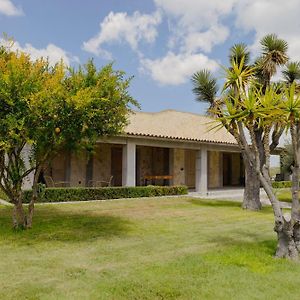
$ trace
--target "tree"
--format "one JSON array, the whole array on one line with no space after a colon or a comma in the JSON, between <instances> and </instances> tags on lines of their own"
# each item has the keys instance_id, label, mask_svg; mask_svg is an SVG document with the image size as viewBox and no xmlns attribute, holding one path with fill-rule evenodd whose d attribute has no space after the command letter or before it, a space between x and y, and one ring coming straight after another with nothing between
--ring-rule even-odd
<instances>
[{"instance_id":1,"label":"tree","mask_svg":"<svg viewBox=\"0 0 300 300\"><path fill-rule=\"evenodd\" d=\"M0 179L0 187L14 205L13 216L13 223L15 228L31 228L35 202L38 196L38 180L40 173L46 162L51 160L62 149L73 151L79 148L91 151L98 137L105 135L114 135L120 133L127 123L127 116L132 106L138 106L137 102L129 95L128 90L131 78L126 79L123 71L114 71L111 64L104 67L98 71L92 61L77 70L67 68L63 62L51 67L46 59L32 61L29 55L21 52L13 52L10 47L2 47L0 53ZM22 201L22 186L24 179L24 178L34 171L33 195L26 215ZM29 161L26 161L25 147L30 146Z\"/></svg>"},{"instance_id":2,"label":"tree","mask_svg":"<svg viewBox=\"0 0 300 300\"><path fill-rule=\"evenodd\" d=\"M222 104L215 108L218 111L220 126L225 126L234 136L242 152L249 161L252 168L254 168L266 193L271 203L274 215L274 229L277 234L278 243L275 256L281 258L298 259L300 250L300 216L299 193L299 174L300 152L300 98L295 92L295 83L281 93L277 90L276 85L270 85L264 91L262 86L258 88L256 84L251 84L246 90L240 86L238 96L234 95L224 95ZM281 121L281 126L290 129L295 156L294 157L295 162L293 167L292 208L291 214L284 213L276 196L272 188L270 173L270 134L278 124L278 117ZM263 155L257 144L256 134L257 127L263 132ZM250 136L250 142L247 138L247 131ZM263 166L260 165L263 160L264 162Z\"/></svg>"},{"instance_id":3,"label":"tree","mask_svg":"<svg viewBox=\"0 0 300 300\"><path fill-rule=\"evenodd\" d=\"M276 67L287 63L287 43L283 40L279 39L276 35L271 34L265 36L261 41L262 52L261 56L257 59L253 65L250 64L250 53L245 44L237 44L231 47L229 55L229 68L224 68L225 74L225 82L223 90L227 93L238 97L239 91L237 85L244 89L249 85L250 81L255 83L255 85L262 87L262 92L266 91L267 87L270 86L272 76L276 74ZM260 195L260 183L258 175L250 165L250 163L243 153L242 154L245 166L246 180L243 202L243 208L254 210L261 210ZM198 72L193 75L192 80L194 86L193 90L197 97L197 100L207 102L207 95L212 95L214 92L214 97L211 97L209 110L217 104L223 101L220 98L216 98L217 93L216 89L211 87L210 82L216 81L208 70ZM275 149L279 144L279 140L283 132L283 128L278 124L273 128L272 135L272 139L270 147L271 151ZM265 161L263 149L263 133L261 128L255 128L255 134L258 147L261 152L261 166L263 166ZM209 81L203 80L209 77ZM202 73L207 75L201 77ZM211 93L207 91L211 88ZM203 91L207 92L204 94Z\"/></svg>"}]
</instances>

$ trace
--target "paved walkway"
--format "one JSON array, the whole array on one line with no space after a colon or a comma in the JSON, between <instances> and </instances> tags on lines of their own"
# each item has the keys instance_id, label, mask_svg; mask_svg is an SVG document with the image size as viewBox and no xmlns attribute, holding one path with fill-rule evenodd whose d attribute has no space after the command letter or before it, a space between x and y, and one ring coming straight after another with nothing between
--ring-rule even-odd
<instances>
[{"instance_id":1,"label":"paved walkway","mask_svg":"<svg viewBox=\"0 0 300 300\"><path fill-rule=\"evenodd\" d=\"M11 206L12 204L4 200L0 199L0 204L8 206Z\"/></svg>"}]
</instances>

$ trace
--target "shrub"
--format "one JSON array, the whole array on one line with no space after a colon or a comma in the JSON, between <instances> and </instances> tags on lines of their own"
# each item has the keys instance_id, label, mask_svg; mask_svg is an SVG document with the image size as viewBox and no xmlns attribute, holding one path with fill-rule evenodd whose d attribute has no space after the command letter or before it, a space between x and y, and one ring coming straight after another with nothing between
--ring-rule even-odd
<instances>
[{"instance_id":1,"label":"shrub","mask_svg":"<svg viewBox=\"0 0 300 300\"><path fill-rule=\"evenodd\" d=\"M139 187L110 187L88 188L46 188L39 196L38 202L58 202L79 201L98 200L113 199L128 198L151 197L160 196L183 195L188 193L188 190L186 186L141 186ZM24 203L29 203L32 194L32 190L25 190L23 193L23 197Z\"/></svg>"},{"instance_id":2,"label":"shrub","mask_svg":"<svg viewBox=\"0 0 300 300\"><path fill-rule=\"evenodd\" d=\"M274 188L290 188L292 186L292 182L290 181L276 181L272 182L273 189Z\"/></svg>"}]
</instances>

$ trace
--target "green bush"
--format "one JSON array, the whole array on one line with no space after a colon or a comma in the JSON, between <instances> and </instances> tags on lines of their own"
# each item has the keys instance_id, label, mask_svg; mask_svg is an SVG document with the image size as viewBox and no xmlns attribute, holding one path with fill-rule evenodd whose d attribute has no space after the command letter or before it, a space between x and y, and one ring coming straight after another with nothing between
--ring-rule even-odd
<instances>
[{"instance_id":1,"label":"green bush","mask_svg":"<svg viewBox=\"0 0 300 300\"><path fill-rule=\"evenodd\" d=\"M128 198L151 197L160 196L183 195L188 193L188 190L186 186L141 186L139 187L110 187L88 188L46 188L39 196L38 202L60 202L77 201L100 200L111 199ZM27 190L23 192L23 199L24 203L29 203L32 194L32 190Z\"/></svg>"},{"instance_id":2,"label":"green bush","mask_svg":"<svg viewBox=\"0 0 300 300\"><path fill-rule=\"evenodd\" d=\"M8 200L8 198L5 193L1 190L0 191L0 199L4 200Z\"/></svg>"},{"instance_id":3,"label":"green bush","mask_svg":"<svg viewBox=\"0 0 300 300\"><path fill-rule=\"evenodd\" d=\"M290 188L292 186L292 182L290 181L274 181L272 184L273 188Z\"/></svg>"}]
</instances>

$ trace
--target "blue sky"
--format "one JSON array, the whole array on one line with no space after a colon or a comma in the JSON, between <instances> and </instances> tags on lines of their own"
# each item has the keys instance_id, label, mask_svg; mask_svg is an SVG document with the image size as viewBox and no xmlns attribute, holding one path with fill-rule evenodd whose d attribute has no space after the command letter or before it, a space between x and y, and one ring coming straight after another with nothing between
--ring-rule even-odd
<instances>
[{"instance_id":1,"label":"blue sky","mask_svg":"<svg viewBox=\"0 0 300 300\"><path fill-rule=\"evenodd\" d=\"M244 42L248 44L253 53L257 52L259 39L265 34L273 32L286 39L290 45L290 56L294 59L300 59L300 20L298 16L300 9L300 0L287 0L283 6L282 0L120 0L0 0L0 18L1 30L15 39L15 47L30 53L33 57L48 56L50 61L54 63L62 57L70 66L85 62L92 57L99 68L111 61L115 61L115 68L124 70L128 76L134 76L130 92L141 104L143 111L159 111L165 109L173 109L204 114L206 106L196 102L191 90L190 78L194 72L202 68L208 68L220 76L219 64L226 64L229 47L237 42Z\"/></svg>"}]
</instances>

